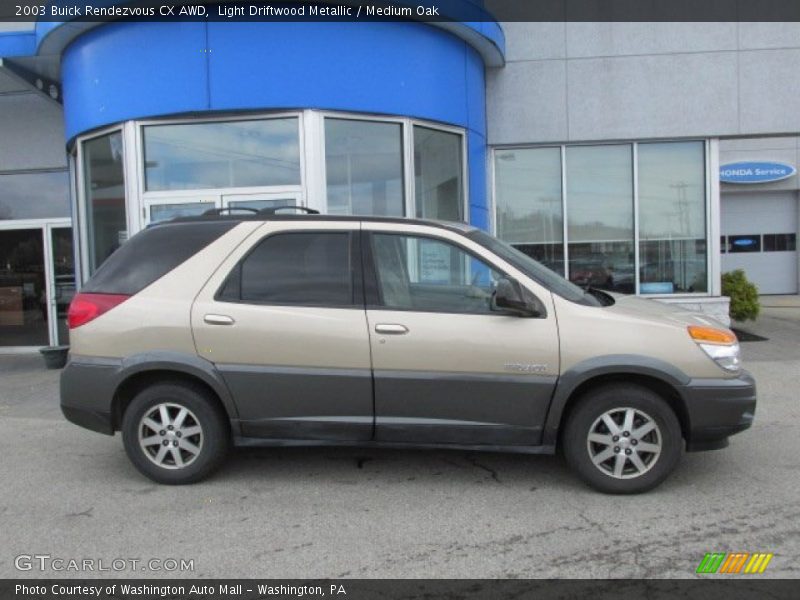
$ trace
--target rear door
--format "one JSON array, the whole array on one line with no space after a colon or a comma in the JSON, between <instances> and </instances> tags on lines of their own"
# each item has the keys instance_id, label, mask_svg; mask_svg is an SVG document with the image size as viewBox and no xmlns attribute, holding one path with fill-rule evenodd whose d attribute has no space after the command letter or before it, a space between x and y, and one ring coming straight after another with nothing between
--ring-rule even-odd
<instances>
[{"instance_id":1,"label":"rear door","mask_svg":"<svg viewBox=\"0 0 800 600\"><path fill-rule=\"evenodd\" d=\"M198 354L214 363L223 375L236 401L243 435L287 439L370 440L373 432L373 413L370 353L363 296L358 222L303 222L265 223L250 239L226 259L198 296L192 308L192 324Z\"/></svg>"},{"instance_id":2,"label":"rear door","mask_svg":"<svg viewBox=\"0 0 800 600\"><path fill-rule=\"evenodd\" d=\"M511 275L526 284L510 265L500 265L480 246L462 236L439 228L364 223L365 276L375 387L376 439L380 441L465 444L534 445L540 443L542 428L559 370L558 336L551 294L542 288L529 287L528 292L535 294L547 311L541 318L524 318L496 313L489 308L494 283L499 277Z\"/></svg>"}]
</instances>

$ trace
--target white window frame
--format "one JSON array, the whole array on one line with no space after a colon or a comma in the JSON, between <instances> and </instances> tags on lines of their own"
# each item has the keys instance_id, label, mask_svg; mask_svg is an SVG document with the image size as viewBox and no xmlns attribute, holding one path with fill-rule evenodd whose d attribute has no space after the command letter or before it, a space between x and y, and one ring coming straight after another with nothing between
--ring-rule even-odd
<instances>
[{"instance_id":1,"label":"white window frame","mask_svg":"<svg viewBox=\"0 0 800 600\"><path fill-rule=\"evenodd\" d=\"M661 299L684 297L707 297L720 295L719 189L719 183L714 181L712 174L718 172L718 139L683 138L685 139L674 139L594 141L590 142L561 144L523 144L492 146L489 152L489 182L490 232L497 236L497 213L496 154L503 151L545 148L559 148L561 153L561 168L563 231L564 272L561 274L568 279L569 258L567 177L566 172L566 151L567 147L624 145L632 147L632 155L634 247L635 294L646 298ZM705 183L704 187L707 282L707 292L682 292L671 294L641 294L639 290L640 278L639 185L638 149L641 143L704 142L704 154Z\"/></svg>"},{"instance_id":2,"label":"white window frame","mask_svg":"<svg viewBox=\"0 0 800 600\"><path fill-rule=\"evenodd\" d=\"M468 223L470 218L469 205L468 154L468 138L466 129L425 120L372 114L340 112L334 111L310 111L316 113L320 120L319 135L317 139L319 155L321 159L319 163L322 167L320 186L321 196L324 200L324 208L323 212L327 212L327 165L325 159L325 119L329 118L333 119L382 123L393 123L401 125L401 139L402 147L404 192L405 196L404 207L406 218L416 218L416 193L414 161L414 140L413 133L414 125L434 130L455 134L461 136L462 160L462 186L463 190L462 207L463 220Z\"/></svg>"},{"instance_id":3,"label":"white window frame","mask_svg":"<svg viewBox=\"0 0 800 600\"><path fill-rule=\"evenodd\" d=\"M74 182L77 200L75 213L79 260L76 265L81 283L89 277L87 214L83 146L88 141L117 132L122 134L124 186L128 237L144 228L149 222L147 207L155 203L181 203L192 197L203 198L215 197L214 206L220 209L223 205L223 197L234 195L272 195L283 194L297 198L298 205L318 210L325 215L327 211L327 189L325 155L325 118L400 124L403 159L404 207L406 218L416 218L413 128L418 126L459 135L462 141L462 211L464 223L470 220L469 141L467 129L433 121L400 116L327 110L306 109L291 111L264 111L235 114L132 120L106 127L76 138L74 146ZM147 191L145 185L144 126L193 124L265 120L297 117L300 161L300 183L287 185Z\"/></svg>"},{"instance_id":4,"label":"white window frame","mask_svg":"<svg viewBox=\"0 0 800 600\"><path fill-rule=\"evenodd\" d=\"M77 201L75 229L73 233L80 249L80 259L76 264L76 273L79 285L88 279L90 262L88 236L87 197L85 187L85 167L83 151L83 146L86 142L106 136L115 132L120 132L122 139L123 165L123 173L125 196L126 224L129 236L133 230L132 228L131 205L133 201L129 193L129 167L130 153L127 144L123 125L115 125L98 130L77 139L75 143L75 188Z\"/></svg>"},{"instance_id":5,"label":"white window frame","mask_svg":"<svg viewBox=\"0 0 800 600\"><path fill-rule=\"evenodd\" d=\"M55 273L53 261L52 230L56 228L73 228L73 223L71 217L59 217L55 218L37 218L11 219L0 221L0 232L19 230L38 230L42 236L43 250L45 290L45 295L47 299L47 318L48 346L56 343L58 335L58 318L54 303L55 299ZM24 353L37 351L42 345L35 345L31 346L0 346L0 354ZM58 344L64 344L65 340L58 340Z\"/></svg>"},{"instance_id":6,"label":"white window frame","mask_svg":"<svg viewBox=\"0 0 800 600\"><path fill-rule=\"evenodd\" d=\"M215 197L214 207L222 209L222 197L228 195L261 194L285 194L300 197L301 205L306 206L305 189L306 156L305 158L303 112L291 111L260 114L232 115L210 118L149 119L129 123L133 128L135 148L131 154L136 157L136 178L139 188L136 195L140 198L137 209L137 214L141 219L140 226L131 231L137 231L148 222L147 207L153 204L177 204L186 202L188 197L195 196L204 198ZM144 128L149 126L180 125L253 121L263 121L284 118L297 118L298 149L300 162L300 183L270 186L248 186L149 191L146 188L146 170L144 150Z\"/></svg>"}]
</instances>

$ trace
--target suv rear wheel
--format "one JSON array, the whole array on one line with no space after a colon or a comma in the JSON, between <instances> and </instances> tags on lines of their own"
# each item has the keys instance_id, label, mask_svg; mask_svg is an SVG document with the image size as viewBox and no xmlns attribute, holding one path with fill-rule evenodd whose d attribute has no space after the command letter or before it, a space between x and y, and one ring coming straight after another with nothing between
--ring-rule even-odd
<instances>
[{"instance_id":1,"label":"suv rear wheel","mask_svg":"<svg viewBox=\"0 0 800 600\"><path fill-rule=\"evenodd\" d=\"M680 425L672 409L658 394L644 387L628 384L615 384L596 389L585 394L571 413L562 439L564 452L567 461L586 483L602 492L623 494L644 492L660 484L674 469L681 455L682 439Z\"/></svg>"},{"instance_id":2,"label":"suv rear wheel","mask_svg":"<svg viewBox=\"0 0 800 600\"><path fill-rule=\"evenodd\" d=\"M131 461L141 472L154 481L167 484L184 484L196 482L206 477L221 464L231 443L227 419L202 388L183 383L159 383L148 387L137 394L123 415L122 431L125 450Z\"/></svg>"}]
</instances>

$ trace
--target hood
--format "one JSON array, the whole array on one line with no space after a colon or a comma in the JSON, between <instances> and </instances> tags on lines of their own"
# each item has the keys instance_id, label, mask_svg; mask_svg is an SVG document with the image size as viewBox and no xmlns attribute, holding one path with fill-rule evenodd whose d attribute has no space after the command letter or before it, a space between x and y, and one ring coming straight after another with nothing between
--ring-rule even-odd
<instances>
[{"instance_id":1,"label":"hood","mask_svg":"<svg viewBox=\"0 0 800 600\"><path fill-rule=\"evenodd\" d=\"M704 325L728 330L729 328L715 319L701 312L687 310L677 305L669 304L656 300L644 298L632 295L624 295L613 293L608 293L615 299L615 304L605 309L620 314L649 321L671 322L678 326L699 325Z\"/></svg>"}]
</instances>

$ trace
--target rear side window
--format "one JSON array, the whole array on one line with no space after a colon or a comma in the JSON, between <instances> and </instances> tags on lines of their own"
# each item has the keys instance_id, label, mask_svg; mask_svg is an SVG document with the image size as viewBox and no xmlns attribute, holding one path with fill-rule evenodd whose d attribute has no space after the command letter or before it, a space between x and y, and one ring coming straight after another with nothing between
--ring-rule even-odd
<instances>
[{"instance_id":1,"label":"rear side window","mask_svg":"<svg viewBox=\"0 0 800 600\"><path fill-rule=\"evenodd\" d=\"M218 296L218 300L258 304L306 305L321 306L350 306L354 304L351 246L351 238L349 232L295 232L278 234L265 238L241 261L228 277Z\"/></svg>"},{"instance_id":2,"label":"rear side window","mask_svg":"<svg viewBox=\"0 0 800 600\"><path fill-rule=\"evenodd\" d=\"M134 295L171 271L234 227L238 223L217 221L205 223L182 223L157 226L140 232L125 243L109 257L83 287L82 292Z\"/></svg>"}]
</instances>

